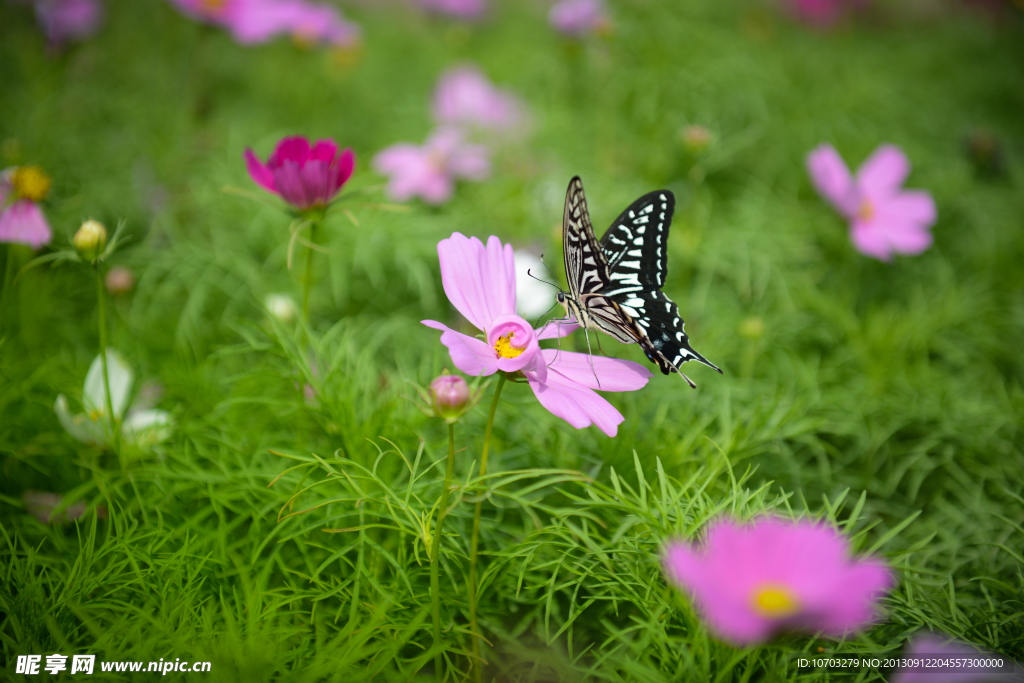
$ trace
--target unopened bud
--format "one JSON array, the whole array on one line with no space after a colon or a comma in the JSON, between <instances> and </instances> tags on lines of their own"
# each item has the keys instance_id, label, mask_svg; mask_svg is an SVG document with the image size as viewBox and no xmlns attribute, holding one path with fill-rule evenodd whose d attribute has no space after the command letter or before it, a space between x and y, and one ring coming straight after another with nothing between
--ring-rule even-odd
<instances>
[{"instance_id":1,"label":"unopened bud","mask_svg":"<svg viewBox=\"0 0 1024 683\"><path fill-rule=\"evenodd\" d=\"M105 278L105 286L109 293L113 295L119 295L127 293L131 291L135 284L135 280L133 272L128 268L124 266L115 266L109 270Z\"/></svg>"},{"instance_id":2,"label":"unopened bud","mask_svg":"<svg viewBox=\"0 0 1024 683\"><path fill-rule=\"evenodd\" d=\"M102 254L107 242L107 232L105 228L100 222L90 219L83 223L73 237L73 245L83 259L88 262L94 262Z\"/></svg>"},{"instance_id":3,"label":"unopened bud","mask_svg":"<svg viewBox=\"0 0 1024 683\"><path fill-rule=\"evenodd\" d=\"M442 375L432 381L430 385L430 396L435 415L444 419L448 422L454 422L469 409L470 390L465 380L458 376Z\"/></svg>"}]
</instances>

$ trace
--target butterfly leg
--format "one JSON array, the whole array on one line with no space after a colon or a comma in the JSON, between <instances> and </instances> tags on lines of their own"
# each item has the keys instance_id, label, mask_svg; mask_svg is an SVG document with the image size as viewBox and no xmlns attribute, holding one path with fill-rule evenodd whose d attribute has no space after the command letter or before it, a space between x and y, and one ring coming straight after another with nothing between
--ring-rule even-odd
<instances>
[{"instance_id":1,"label":"butterfly leg","mask_svg":"<svg viewBox=\"0 0 1024 683\"><path fill-rule=\"evenodd\" d=\"M586 337L588 348L588 357L590 361L591 368L599 389L601 388L601 384L596 372L593 362L593 357L590 343L589 339L589 335L586 327L584 327L585 339Z\"/></svg>"}]
</instances>

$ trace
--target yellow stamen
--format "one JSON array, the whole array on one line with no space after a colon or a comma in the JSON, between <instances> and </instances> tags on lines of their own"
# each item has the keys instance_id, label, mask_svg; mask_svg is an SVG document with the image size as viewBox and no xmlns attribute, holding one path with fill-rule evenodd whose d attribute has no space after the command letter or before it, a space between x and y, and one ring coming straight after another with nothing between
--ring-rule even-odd
<instances>
[{"instance_id":1,"label":"yellow stamen","mask_svg":"<svg viewBox=\"0 0 1024 683\"><path fill-rule=\"evenodd\" d=\"M216 13L223 9L227 2L227 0L200 0L199 4L201 11Z\"/></svg>"},{"instance_id":2,"label":"yellow stamen","mask_svg":"<svg viewBox=\"0 0 1024 683\"><path fill-rule=\"evenodd\" d=\"M857 216L860 220L865 221L871 220L874 216L875 210L872 204L867 200L863 200L857 212Z\"/></svg>"},{"instance_id":3,"label":"yellow stamen","mask_svg":"<svg viewBox=\"0 0 1024 683\"><path fill-rule=\"evenodd\" d=\"M517 348L511 345L511 339L515 336L514 332L500 337L494 347L500 356L504 358L515 358L522 354L525 350L525 348Z\"/></svg>"},{"instance_id":4,"label":"yellow stamen","mask_svg":"<svg viewBox=\"0 0 1024 683\"><path fill-rule=\"evenodd\" d=\"M787 587L776 584L763 584L755 590L751 597L751 604L754 610L764 617L775 619L781 619L791 616L799 610L799 603L795 595Z\"/></svg>"},{"instance_id":5,"label":"yellow stamen","mask_svg":"<svg viewBox=\"0 0 1024 683\"><path fill-rule=\"evenodd\" d=\"M37 203L46 197L51 185L51 178L37 166L21 166L14 170L11 177L11 181L15 195L20 199L27 199Z\"/></svg>"}]
</instances>

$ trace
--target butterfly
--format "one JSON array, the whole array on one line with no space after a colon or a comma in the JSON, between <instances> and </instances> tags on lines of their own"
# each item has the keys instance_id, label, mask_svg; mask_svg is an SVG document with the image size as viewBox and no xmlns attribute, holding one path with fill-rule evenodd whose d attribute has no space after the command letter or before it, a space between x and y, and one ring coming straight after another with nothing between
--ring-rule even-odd
<instances>
[{"instance_id":1,"label":"butterfly","mask_svg":"<svg viewBox=\"0 0 1024 683\"><path fill-rule=\"evenodd\" d=\"M571 180L567 190L563 216L563 239L564 261L569 291L557 294L557 302L584 328L603 332L623 343L638 343L650 361L658 365L664 375L678 372L692 388L696 386L679 368L684 362L696 360L721 373L720 369L691 347L677 305L661 291L667 272L667 238L675 202L673 193L667 190L651 192L634 201L612 224L598 243L589 214L581 180L577 175Z\"/></svg>"}]
</instances>

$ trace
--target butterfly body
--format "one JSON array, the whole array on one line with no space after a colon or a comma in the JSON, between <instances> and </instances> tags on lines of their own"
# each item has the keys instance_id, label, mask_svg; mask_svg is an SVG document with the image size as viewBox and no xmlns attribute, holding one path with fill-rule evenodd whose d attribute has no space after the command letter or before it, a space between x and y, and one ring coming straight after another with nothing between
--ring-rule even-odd
<instances>
[{"instance_id":1,"label":"butterfly body","mask_svg":"<svg viewBox=\"0 0 1024 683\"><path fill-rule=\"evenodd\" d=\"M661 291L667 272L667 236L674 208L674 195L666 189L641 196L615 220L599 242L594 233L580 179L574 176L567 191L563 219L563 249L569 291L558 293L558 302L584 329L603 332L623 343L637 343L651 361L659 366L664 375L676 371L693 387L693 382L678 369L685 361L696 360L720 372L719 368L704 358L690 346L677 305Z\"/></svg>"}]
</instances>

